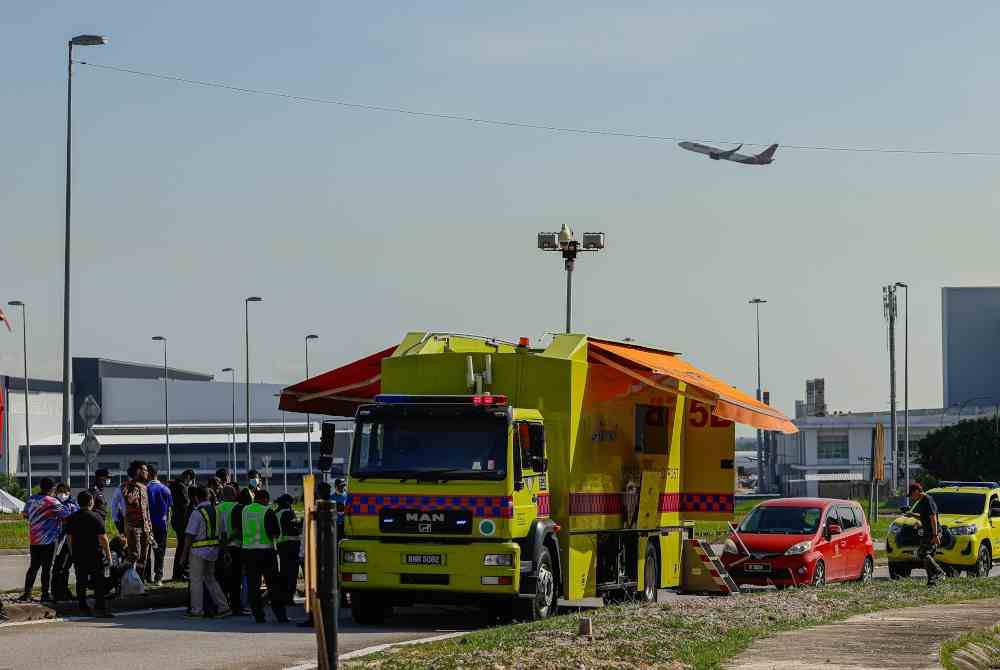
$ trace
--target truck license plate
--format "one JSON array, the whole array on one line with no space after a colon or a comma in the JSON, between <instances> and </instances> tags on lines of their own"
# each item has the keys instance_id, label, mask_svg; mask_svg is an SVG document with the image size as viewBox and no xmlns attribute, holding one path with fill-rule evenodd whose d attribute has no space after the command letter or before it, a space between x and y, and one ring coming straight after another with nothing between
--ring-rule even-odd
<instances>
[{"instance_id":1,"label":"truck license plate","mask_svg":"<svg viewBox=\"0 0 1000 670\"><path fill-rule=\"evenodd\" d=\"M746 572L761 573L767 573L771 572L771 568L770 564L766 563L747 563L744 568Z\"/></svg>"},{"instance_id":2,"label":"truck license plate","mask_svg":"<svg viewBox=\"0 0 1000 670\"><path fill-rule=\"evenodd\" d=\"M442 565L442 554L407 554L406 559L407 564L412 565Z\"/></svg>"}]
</instances>

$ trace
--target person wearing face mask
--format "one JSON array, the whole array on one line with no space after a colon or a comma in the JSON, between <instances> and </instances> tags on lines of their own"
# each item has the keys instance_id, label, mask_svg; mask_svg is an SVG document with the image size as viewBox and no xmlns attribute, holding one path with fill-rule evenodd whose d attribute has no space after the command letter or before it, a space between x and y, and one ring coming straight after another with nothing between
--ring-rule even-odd
<instances>
[{"instance_id":1,"label":"person wearing face mask","mask_svg":"<svg viewBox=\"0 0 1000 670\"><path fill-rule=\"evenodd\" d=\"M135 568L139 575L143 574L149 555L152 538L152 524L150 515L149 500L147 484L149 476L146 464L142 461L133 461L127 471L129 479L121 488L125 504L124 523L127 552L126 561Z\"/></svg>"},{"instance_id":2,"label":"person wearing face mask","mask_svg":"<svg viewBox=\"0 0 1000 670\"><path fill-rule=\"evenodd\" d=\"M73 556L70 543L67 539L65 520L60 530L59 540L56 545L52 576L52 595L57 602L73 600L74 596L69 589L69 581L70 571L73 565ZM79 510L76 501L72 500L70 487L64 483L59 483L55 490L55 496L67 513L71 515Z\"/></svg>"},{"instance_id":3,"label":"person wearing face mask","mask_svg":"<svg viewBox=\"0 0 1000 670\"><path fill-rule=\"evenodd\" d=\"M187 574L187 567L184 562L184 547L187 523L190 517L191 505L190 507L189 488L195 484L195 472L189 469L183 471L178 478L168 483L172 501L170 524L177 539L177 545L174 557L171 581L185 581Z\"/></svg>"},{"instance_id":4,"label":"person wearing face mask","mask_svg":"<svg viewBox=\"0 0 1000 670\"><path fill-rule=\"evenodd\" d=\"M259 471L251 469L248 474L248 480L249 478L248 486L251 491L251 493L256 494L256 492L262 488L262 482Z\"/></svg>"},{"instance_id":5,"label":"person wearing face mask","mask_svg":"<svg viewBox=\"0 0 1000 670\"><path fill-rule=\"evenodd\" d=\"M90 494L92 501L92 507L91 511L99 516L105 523L107 519L108 509L107 502L104 495L104 491L111 481L110 473L108 469L102 468L95 471L94 485L86 491Z\"/></svg>"},{"instance_id":6,"label":"person wearing face mask","mask_svg":"<svg viewBox=\"0 0 1000 670\"><path fill-rule=\"evenodd\" d=\"M64 519L69 516L64 506L52 495L54 484L52 478L44 477L38 483L39 493L28 497L21 515L27 519L29 525L30 563L25 579L24 590L18 602L31 602L35 579L41 569L42 592L41 601L51 601L50 588L52 564Z\"/></svg>"}]
</instances>

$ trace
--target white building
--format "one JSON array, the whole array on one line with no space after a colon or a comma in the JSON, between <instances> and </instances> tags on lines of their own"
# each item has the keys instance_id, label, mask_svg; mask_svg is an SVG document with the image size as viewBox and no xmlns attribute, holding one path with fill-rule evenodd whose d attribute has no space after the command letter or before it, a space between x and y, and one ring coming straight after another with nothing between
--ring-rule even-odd
<instances>
[{"instance_id":1,"label":"white building","mask_svg":"<svg viewBox=\"0 0 1000 670\"><path fill-rule=\"evenodd\" d=\"M890 412L873 413L838 413L826 416L803 417L794 421L800 432L792 435L777 434L776 469L781 492L785 495L842 495L845 481L869 481L875 424L881 423L885 429L886 445L886 477L891 477L894 458L891 447ZM919 471L919 465L915 463L917 452L916 445L922 437L943 426L954 425L960 420L995 416L993 407L978 408L970 406L965 408L909 410L911 475ZM905 441L903 411L897 412L897 439L899 447L900 472L904 463Z\"/></svg>"}]
</instances>

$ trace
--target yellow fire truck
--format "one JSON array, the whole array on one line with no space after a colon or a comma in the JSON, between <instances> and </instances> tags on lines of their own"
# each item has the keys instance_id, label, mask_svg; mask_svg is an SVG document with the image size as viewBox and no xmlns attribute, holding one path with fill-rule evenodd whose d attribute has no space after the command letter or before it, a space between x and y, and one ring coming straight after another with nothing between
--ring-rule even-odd
<instances>
[{"instance_id":1,"label":"yellow fire truck","mask_svg":"<svg viewBox=\"0 0 1000 670\"><path fill-rule=\"evenodd\" d=\"M346 538L340 543L341 588L351 594L353 615L359 623L379 623L392 606L417 602L479 602L499 619L538 619L553 613L560 598L570 602L635 592L646 601L656 599L657 589L679 585L684 522L699 519L730 520L734 504L734 421L769 430L795 432L785 415L684 361L674 352L573 334L556 335L546 347L462 335L413 332L397 346L287 388L280 399L283 410L356 416L355 438L349 466L350 499L346 507Z\"/></svg>"}]
</instances>

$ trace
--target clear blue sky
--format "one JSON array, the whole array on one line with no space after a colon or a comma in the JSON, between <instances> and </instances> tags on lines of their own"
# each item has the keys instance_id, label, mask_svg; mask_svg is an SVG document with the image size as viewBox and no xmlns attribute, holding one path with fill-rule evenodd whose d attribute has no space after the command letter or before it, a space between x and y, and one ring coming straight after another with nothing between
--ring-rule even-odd
<instances>
[{"instance_id":1,"label":"clear blue sky","mask_svg":"<svg viewBox=\"0 0 1000 670\"><path fill-rule=\"evenodd\" d=\"M826 376L829 403L840 410L885 408L888 384L880 285L896 280L911 281L912 405L941 403L940 286L997 284L999 159L959 159L782 150L766 169L713 162L664 142L567 135L421 119L230 93L80 67L75 80L74 353L154 362L160 354L150 335L169 336L172 364L203 371L242 365L242 297L262 294L252 313L254 377L288 384L302 377L302 336L315 331L314 370L327 369L397 341L407 329L431 329L533 337L562 326L563 275L559 258L535 251L533 234L561 226L608 232L608 251L580 261L576 278L576 330L649 342L682 351L691 361L748 390L754 387L753 294L771 300L762 311L764 379L780 407L790 413L807 377ZM78 50L83 60L300 94L427 110L696 138L813 144L1000 150L996 135L999 10L973 2L946 6L774 3L770 9L650 2L606 8L588 3L423 3L419 9L385 3L65 2L11 3L5 10L0 96L4 120L0 297L30 303L35 372L52 378L60 373L65 39L80 32L106 33L111 45ZM20 372L20 338L0 333L0 372Z\"/></svg>"}]
</instances>

